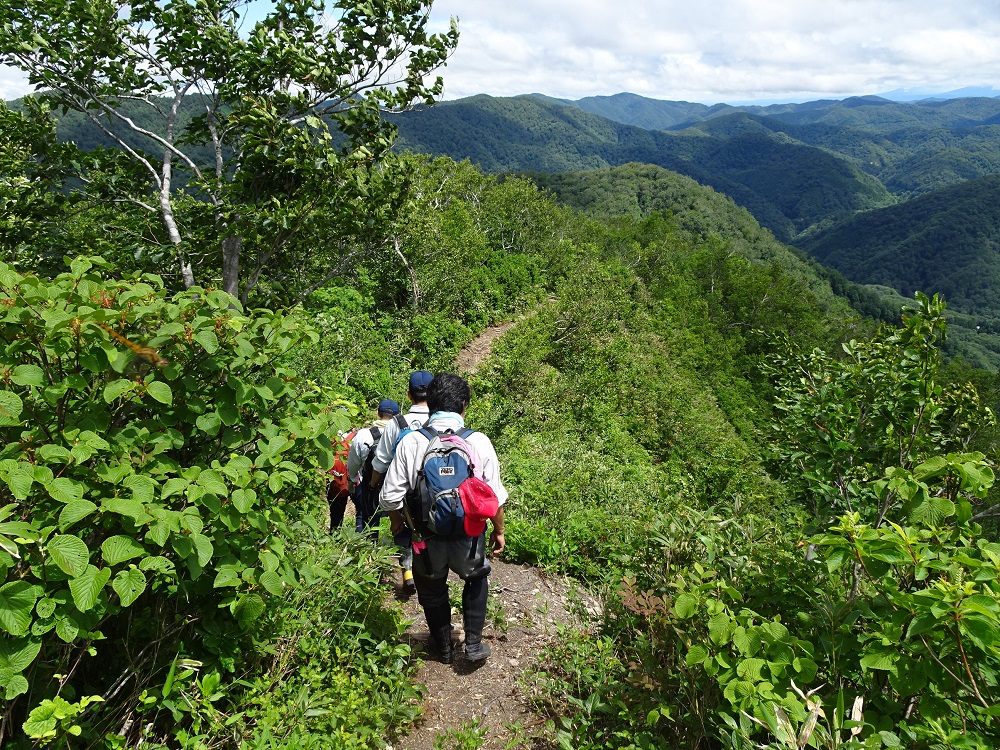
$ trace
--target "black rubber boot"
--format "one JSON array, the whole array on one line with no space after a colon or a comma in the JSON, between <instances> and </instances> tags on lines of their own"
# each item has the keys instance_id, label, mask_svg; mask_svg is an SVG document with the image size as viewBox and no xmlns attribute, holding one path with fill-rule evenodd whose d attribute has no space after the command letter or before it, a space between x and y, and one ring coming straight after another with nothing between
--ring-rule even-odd
<instances>
[{"instance_id":1,"label":"black rubber boot","mask_svg":"<svg viewBox=\"0 0 1000 750\"><path fill-rule=\"evenodd\" d=\"M467 580L463 589L463 613L466 642L466 658L472 661L479 661L488 657L491 651L489 645L482 642L482 635L486 620L488 593L489 588L487 575L475 579Z\"/></svg>"},{"instance_id":2,"label":"black rubber boot","mask_svg":"<svg viewBox=\"0 0 1000 750\"><path fill-rule=\"evenodd\" d=\"M429 607L425 607L424 611L430 633L430 645L442 663L448 664L452 663L453 655L452 632L450 603L445 605Z\"/></svg>"}]
</instances>

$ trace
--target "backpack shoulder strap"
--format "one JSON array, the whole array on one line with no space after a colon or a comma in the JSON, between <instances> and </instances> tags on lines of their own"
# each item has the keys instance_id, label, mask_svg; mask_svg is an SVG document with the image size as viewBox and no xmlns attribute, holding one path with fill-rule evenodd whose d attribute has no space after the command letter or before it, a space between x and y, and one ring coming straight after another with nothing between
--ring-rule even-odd
<instances>
[{"instance_id":1,"label":"backpack shoulder strap","mask_svg":"<svg viewBox=\"0 0 1000 750\"><path fill-rule=\"evenodd\" d=\"M456 434L463 439L469 439L467 438L476 432L476 431L470 428L461 428Z\"/></svg>"},{"instance_id":2,"label":"backpack shoulder strap","mask_svg":"<svg viewBox=\"0 0 1000 750\"><path fill-rule=\"evenodd\" d=\"M409 429L409 424L404 415L400 414L395 414L393 420L401 430Z\"/></svg>"},{"instance_id":3,"label":"backpack shoulder strap","mask_svg":"<svg viewBox=\"0 0 1000 750\"><path fill-rule=\"evenodd\" d=\"M415 431L418 432L425 436L429 441L433 440L435 437L439 437L443 433L437 432L434 428L427 426L423 426Z\"/></svg>"},{"instance_id":4,"label":"backpack shoulder strap","mask_svg":"<svg viewBox=\"0 0 1000 750\"><path fill-rule=\"evenodd\" d=\"M373 425L370 429L374 444L377 444L380 440L382 432L381 428L374 426Z\"/></svg>"}]
</instances>

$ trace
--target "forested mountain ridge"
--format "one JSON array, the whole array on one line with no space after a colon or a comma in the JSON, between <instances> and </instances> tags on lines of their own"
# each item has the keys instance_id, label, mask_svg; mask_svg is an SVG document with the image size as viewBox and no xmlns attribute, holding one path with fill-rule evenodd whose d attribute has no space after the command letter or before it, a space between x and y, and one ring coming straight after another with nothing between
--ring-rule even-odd
<instances>
[{"instance_id":1,"label":"forested mountain ridge","mask_svg":"<svg viewBox=\"0 0 1000 750\"><path fill-rule=\"evenodd\" d=\"M835 154L797 142L785 136L767 134L754 130L720 138L694 129L679 133L647 130L618 123L551 100L528 95L503 99L483 95L404 113L393 118L399 129L399 148L472 160L487 172L527 171L559 172L644 162L679 172L728 195L751 211L758 221L786 241L819 223L844 215L892 203L894 199L882 185L851 162Z\"/></svg>"},{"instance_id":2,"label":"forested mountain ridge","mask_svg":"<svg viewBox=\"0 0 1000 750\"><path fill-rule=\"evenodd\" d=\"M699 123L737 112L769 117L793 124L831 124L839 127L850 124L870 130L899 130L901 125L912 125L927 129L935 129L995 124L1000 116L1000 98L974 96L944 99L928 99L912 102L899 102L877 96L856 96L838 100L817 100L801 103L785 103L765 105L733 105L721 103L713 105L653 99L629 93L621 93L609 96L593 96L578 100L552 99L622 123L652 129L683 129Z\"/></svg>"},{"instance_id":3,"label":"forested mountain ridge","mask_svg":"<svg viewBox=\"0 0 1000 750\"><path fill-rule=\"evenodd\" d=\"M1000 351L1000 175L990 175L920 196L899 205L865 213L833 226L802 243L803 248L820 262L839 271L853 281L890 286L906 296L917 290L941 294L949 301L953 325L952 350L961 352L969 361L995 369L1000 362L996 353Z\"/></svg>"}]
</instances>

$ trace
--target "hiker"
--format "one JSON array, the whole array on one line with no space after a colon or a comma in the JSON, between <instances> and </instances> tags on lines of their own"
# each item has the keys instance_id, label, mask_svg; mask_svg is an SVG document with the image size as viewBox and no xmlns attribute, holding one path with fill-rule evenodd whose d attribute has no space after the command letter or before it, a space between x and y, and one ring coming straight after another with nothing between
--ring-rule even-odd
<instances>
[{"instance_id":1,"label":"hiker","mask_svg":"<svg viewBox=\"0 0 1000 750\"><path fill-rule=\"evenodd\" d=\"M454 374L442 373L433 378L428 390L429 419L421 429L406 434L399 443L395 457L388 469L380 500L380 507L388 513L394 534L409 524L414 534L416 555L413 569L419 602L423 608L430 632L430 644L444 664L452 662L451 615L447 578L450 569L465 582L462 597L466 658L476 663L490 656L490 646L482 641L487 609L489 564L485 537L486 519L492 524L488 547L494 552L500 552L505 546L503 509L508 494L501 481L495 449L487 436L464 428L464 414L471 397L471 389L463 378ZM476 470L464 467L469 485L474 481L468 475L475 473L477 491L468 495L462 492L465 482L458 489L464 514L461 525L449 525L450 533L438 533L431 525L436 518L439 530L443 521L427 490L431 483L433 454L442 446L451 447L456 436L463 440ZM441 468L437 474L458 474L462 469Z\"/></svg>"},{"instance_id":2,"label":"hiker","mask_svg":"<svg viewBox=\"0 0 1000 750\"><path fill-rule=\"evenodd\" d=\"M377 524L382 515L377 508L377 497L369 484L372 471L372 463L375 456L375 449L383 432L392 419L400 413L400 406L396 401L389 399L382 399L377 406L377 418L371 426L358 430L351 443L347 458L346 470L351 494L354 499L356 511L356 531L362 533L371 526L376 526L373 536L377 539Z\"/></svg>"},{"instance_id":3,"label":"hiker","mask_svg":"<svg viewBox=\"0 0 1000 750\"><path fill-rule=\"evenodd\" d=\"M378 444L372 466L372 476L370 485L376 498L386 472L395 454L400 437L412 430L418 429L428 418L427 389L433 378L433 374L425 370L418 370L410 374L407 395L411 403L408 412L400 418L387 425ZM404 529L397 535L394 531L394 539L400 551L399 562L402 574L404 595L412 595L415 590L412 569L412 554L409 530Z\"/></svg>"},{"instance_id":4,"label":"hiker","mask_svg":"<svg viewBox=\"0 0 1000 750\"><path fill-rule=\"evenodd\" d=\"M345 433L339 433L337 439L333 442L334 458L333 466L329 470L330 481L327 491L327 500L329 508L329 529L331 533L343 524L347 503L352 494L348 473L347 463L351 442L356 434L353 430Z\"/></svg>"}]
</instances>

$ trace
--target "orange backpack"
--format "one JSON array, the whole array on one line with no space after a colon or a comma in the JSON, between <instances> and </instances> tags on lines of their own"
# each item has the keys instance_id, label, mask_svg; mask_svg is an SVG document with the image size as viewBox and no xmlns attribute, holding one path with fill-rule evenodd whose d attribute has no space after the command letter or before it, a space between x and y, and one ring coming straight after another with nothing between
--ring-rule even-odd
<instances>
[{"instance_id":1,"label":"orange backpack","mask_svg":"<svg viewBox=\"0 0 1000 750\"><path fill-rule=\"evenodd\" d=\"M328 493L329 497L348 494L348 483L347 460L351 443L357 431L352 431L339 441L333 443L334 453L334 462L332 467L327 473L332 477Z\"/></svg>"}]
</instances>

